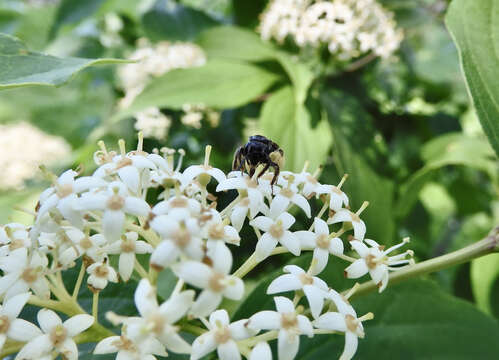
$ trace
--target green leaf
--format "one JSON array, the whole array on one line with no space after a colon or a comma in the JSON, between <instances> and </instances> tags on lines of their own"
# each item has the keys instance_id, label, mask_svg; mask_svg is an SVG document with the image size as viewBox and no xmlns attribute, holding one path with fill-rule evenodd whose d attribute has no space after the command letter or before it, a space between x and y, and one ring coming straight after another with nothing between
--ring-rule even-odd
<instances>
[{"instance_id":1,"label":"green leaf","mask_svg":"<svg viewBox=\"0 0 499 360\"><path fill-rule=\"evenodd\" d=\"M239 62L214 60L201 67L173 70L151 81L126 112L130 114L142 109L152 106L165 107L175 109L181 109L184 103L197 104L201 103L209 107L221 109L238 107L252 101L262 94L273 84L278 80L277 76L256 66Z\"/></svg>"},{"instance_id":2,"label":"green leaf","mask_svg":"<svg viewBox=\"0 0 499 360\"><path fill-rule=\"evenodd\" d=\"M175 40L190 41L194 40L201 31L214 26L219 23L203 12L180 4L170 0L160 1L152 10L145 13L142 18L142 25L145 33L148 38L154 41L167 40Z\"/></svg>"},{"instance_id":3,"label":"green leaf","mask_svg":"<svg viewBox=\"0 0 499 360\"><path fill-rule=\"evenodd\" d=\"M487 173L492 180L496 179L497 175L497 163L494 159L494 154L490 146L479 138L467 136L460 133L450 133L438 137L426 143L421 150L421 155L426 165L411 176L405 183L401 185L400 195L397 203L396 212L398 217L405 217L417 200L419 193L422 188L433 176L436 171L442 167L450 165L461 165L470 167Z\"/></svg>"},{"instance_id":4,"label":"green leaf","mask_svg":"<svg viewBox=\"0 0 499 360\"><path fill-rule=\"evenodd\" d=\"M262 109L259 126L265 135L271 138L279 144L284 151L286 159L285 168L294 171L301 171L306 160L310 161L310 168L315 169L324 163L332 141L331 131L326 120L322 119L315 128L311 128L311 120L310 115L303 103L297 103L293 92L293 88L289 86L285 86L273 94L265 103Z\"/></svg>"},{"instance_id":5,"label":"green leaf","mask_svg":"<svg viewBox=\"0 0 499 360\"><path fill-rule=\"evenodd\" d=\"M291 56L285 52L278 50L269 43L264 41L254 32L244 29L232 26L221 26L203 32L198 40L198 44L202 47L209 57L220 58L225 58L248 61L257 61L274 60L280 63L289 77L292 84L293 84L297 103L304 103L309 88L314 78L312 71L305 65L291 58Z\"/></svg>"},{"instance_id":6,"label":"green leaf","mask_svg":"<svg viewBox=\"0 0 499 360\"><path fill-rule=\"evenodd\" d=\"M157 285L157 291L158 295L164 300L168 299L173 291L176 285L178 279L175 275L169 268L163 270L158 274Z\"/></svg>"},{"instance_id":7,"label":"green leaf","mask_svg":"<svg viewBox=\"0 0 499 360\"><path fill-rule=\"evenodd\" d=\"M491 294L494 283L499 277L499 254L492 254L477 259L471 262L471 277L473 293L478 307L479 308L489 314L493 313L492 309Z\"/></svg>"},{"instance_id":8,"label":"green leaf","mask_svg":"<svg viewBox=\"0 0 499 360\"><path fill-rule=\"evenodd\" d=\"M499 3L495 0L477 0L473 1L463 0L453 0L446 15L446 24L458 48L462 68L468 89L483 128L496 153L499 154L499 81L499 41Z\"/></svg>"},{"instance_id":9,"label":"green leaf","mask_svg":"<svg viewBox=\"0 0 499 360\"><path fill-rule=\"evenodd\" d=\"M16 87L40 85L51 86L61 85L70 79L73 75L87 67L95 65L129 62L125 60L109 59L61 58L31 51L17 38L4 34L0 34L0 89L12 88Z\"/></svg>"},{"instance_id":10,"label":"green leaf","mask_svg":"<svg viewBox=\"0 0 499 360\"><path fill-rule=\"evenodd\" d=\"M359 316L369 312L374 312L374 319L364 323L366 337L359 340L359 346L355 357L359 359L471 359L496 359L499 351L499 326L497 322L476 309L472 304L443 293L435 283L426 280L415 280L391 287L380 294L374 293L353 300L353 305ZM297 358L304 360L338 358L344 347L344 337L337 335L322 335L309 339L305 337L300 337L300 351Z\"/></svg>"},{"instance_id":11,"label":"green leaf","mask_svg":"<svg viewBox=\"0 0 499 360\"><path fill-rule=\"evenodd\" d=\"M364 201L369 201L369 207L363 212L361 217L366 224L368 237L378 240L384 244L391 245L395 228L393 212L394 182L382 172L387 172L385 146L380 133L375 129L370 116L362 110L362 105L354 98L338 91L330 91L322 94L321 101L327 113L333 131L333 159L339 175L350 174L344 186L345 191L349 195L352 209L358 209Z\"/></svg>"},{"instance_id":12,"label":"green leaf","mask_svg":"<svg viewBox=\"0 0 499 360\"><path fill-rule=\"evenodd\" d=\"M77 0L62 0L57 10L55 20L50 31L50 38L54 38L60 28L66 25L73 25L78 23L91 16L95 13L105 0L87 0L83 1Z\"/></svg>"},{"instance_id":13,"label":"green leaf","mask_svg":"<svg viewBox=\"0 0 499 360\"><path fill-rule=\"evenodd\" d=\"M256 33L248 30L233 26L220 26L202 32L196 42L196 43L203 48L208 57L233 59L247 61L259 61L270 60L276 57L277 51L270 43L263 42Z\"/></svg>"}]
</instances>

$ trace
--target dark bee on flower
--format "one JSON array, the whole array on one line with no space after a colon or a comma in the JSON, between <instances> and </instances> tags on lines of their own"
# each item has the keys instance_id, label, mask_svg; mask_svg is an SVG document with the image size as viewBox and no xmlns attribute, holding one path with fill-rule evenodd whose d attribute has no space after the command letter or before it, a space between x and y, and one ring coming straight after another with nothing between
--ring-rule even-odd
<instances>
[{"instance_id":1,"label":"dark bee on flower","mask_svg":"<svg viewBox=\"0 0 499 360\"><path fill-rule=\"evenodd\" d=\"M261 135L255 135L250 137L248 143L238 148L235 153L232 169L238 171L246 170L251 178L253 176L256 170L259 165L265 165L258 175L257 179L261 177L271 166L275 172L271 182L273 186L277 180L281 168L284 164L284 152L276 143Z\"/></svg>"}]
</instances>

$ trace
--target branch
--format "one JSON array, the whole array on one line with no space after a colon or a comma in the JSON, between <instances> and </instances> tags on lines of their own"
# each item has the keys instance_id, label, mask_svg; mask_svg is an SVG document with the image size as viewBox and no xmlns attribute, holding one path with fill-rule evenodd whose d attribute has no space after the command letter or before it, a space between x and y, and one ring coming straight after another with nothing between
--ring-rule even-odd
<instances>
[{"instance_id":1,"label":"branch","mask_svg":"<svg viewBox=\"0 0 499 360\"><path fill-rule=\"evenodd\" d=\"M479 257L499 251L499 225L491 231L487 237L479 241L461 249L432 259L427 260L394 272L390 274L388 285L392 285L408 279L438 271L463 263L467 262ZM353 297L371 292L378 289L378 285L371 280L360 285L352 296ZM342 293L347 294L349 290Z\"/></svg>"}]
</instances>

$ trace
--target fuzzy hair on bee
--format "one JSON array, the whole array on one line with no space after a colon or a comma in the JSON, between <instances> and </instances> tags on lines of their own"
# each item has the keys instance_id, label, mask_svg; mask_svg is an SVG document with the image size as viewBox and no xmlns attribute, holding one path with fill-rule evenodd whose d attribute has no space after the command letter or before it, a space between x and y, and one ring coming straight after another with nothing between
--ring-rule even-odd
<instances>
[{"instance_id":1,"label":"fuzzy hair on bee","mask_svg":"<svg viewBox=\"0 0 499 360\"><path fill-rule=\"evenodd\" d=\"M244 145L240 147L235 151L232 169L238 171L246 171L252 178L259 164L264 166L257 176L257 180L259 178L272 167L275 172L270 185L274 185L280 173L280 168L284 166L284 152L276 143L261 135L250 136L249 141Z\"/></svg>"}]
</instances>

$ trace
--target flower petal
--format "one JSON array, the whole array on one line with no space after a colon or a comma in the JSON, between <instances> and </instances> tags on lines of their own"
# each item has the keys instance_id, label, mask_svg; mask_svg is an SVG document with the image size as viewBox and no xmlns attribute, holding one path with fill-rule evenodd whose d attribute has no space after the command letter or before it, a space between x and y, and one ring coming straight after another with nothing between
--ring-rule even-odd
<instances>
[{"instance_id":1,"label":"flower petal","mask_svg":"<svg viewBox=\"0 0 499 360\"><path fill-rule=\"evenodd\" d=\"M131 252L122 252L119 258L119 272L121 277L125 282L129 280L132 274L134 268L135 260L135 253Z\"/></svg>"},{"instance_id":2,"label":"flower petal","mask_svg":"<svg viewBox=\"0 0 499 360\"><path fill-rule=\"evenodd\" d=\"M347 278L358 278L366 274L369 270L367 265L364 259L358 259L350 265L345 269L345 273Z\"/></svg>"},{"instance_id":3,"label":"flower petal","mask_svg":"<svg viewBox=\"0 0 499 360\"><path fill-rule=\"evenodd\" d=\"M66 320L62 325L67 329L69 337L73 337L79 334L89 328L94 322L94 317L87 314L78 314Z\"/></svg>"},{"instance_id":4,"label":"flower petal","mask_svg":"<svg viewBox=\"0 0 499 360\"><path fill-rule=\"evenodd\" d=\"M76 344L73 339L69 338L67 338L63 343L58 346L58 349L61 355L64 360L77 360L78 358L78 349Z\"/></svg>"},{"instance_id":5,"label":"flower petal","mask_svg":"<svg viewBox=\"0 0 499 360\"><path fill-rule=\"evenodd\" d=\"M272 360L272 354L271 349L267 342L260 342L253 348L249 358L249 360Z\"/></svg>"},{"instance_id":6,"label":"flower petal","mask_svg":"<svg viewBox=\"0 0 499 360\"><path fill-rule=\"evenodd\" d=\"M139 189L140 176L137 168L133 166L124 166L118 170L118 174L120 178L134 194L137 194Z\"/></svg>"},{"instance_id":7,"label":"flower petal","mask_svg":"<svg viewBox=\"0 0 499 360\"><path fill-rule=\"evenodd\" d=\"M26 344L24 346L19 352L16 357L16 359L40 359L40 357L45 355L52 350L53 346L50 340L49 335L45 334L44 335L38 336L33 339Z\"/></svg>"},{"instance_id":8,"label":"flower petal","mask_svg":"<svg viewBox=\"0 0 499 360\"><path fill-rule=\"evenodd\" d=\"M335 255L339 255L343 254L344 250L344 248L343 241L339 238L336 237L330 240L329 248L329 251L330 253Z\"/></svg>"},{"instance_id":9,"label":"flower petal","mask_svg":"<svg viewBox=\"0 0 499 360\"><path fill-rule=\"evenodd\" d=\"M301 289L303 285L301 281L295 275L291 274L284 274L273 280L267 289L267 294L273 294L277 293L284 292Z\"/></svg>"},{"instance_id":10,"label":"flower petal","mask_svg":"<svg viewBox=\"0 0 499 360\"><path fill-rule=\"evenodd\" d=\"M231 223L237 231L241 230L248 212L248 208L247 207L239 206L235 206L233 210L230 215Z\"/></svg>"},{"instance_id":11,"label":"flower petal","mask_svg":"<svg viewBox=\"0 0 499 360\"><path fill-rule=\"evenodd\" d=\"M279 194L277 194L273 199L270 205L270 216L272 219L276 219L287 210L290 200L289 198Z\"/></svg>"},{"instance_id":12,"label":"flower petal","mask_svg":"<svg viewBox=\"0 0 499 360\"><path fill-rule=\"evenodd\" d=\"M246 326L252 330L275 330L280 328L281 324L281 316L278 312L266 310L267 311L262 311L258 312L251 316Z\"/></svg>"},{"instance_id":13,"label":"flower petal","mask_svg":"<svg viewBox=\"0 0 499 360\"><path fill-rule=\"evenodd\" d=\"M247 319L241 319L243 320L236 321L230 324L229 328L231 335L232 338L237 341L246 339L255 335L257 333L256 332L247 327L248 321Z\"/></svg>"},{"instance_id":14,"label":"flower petal","mask_svg":"<svg viewBox=\"0 0 499 360\"><path fill-rule=\"evenodd\" d=\"M327 265L329 257L329 253L327 250L320 248L315 248L313 254L313 262L310 270L309 271L311 275L316 275L323 271L324 269Z\"/></svg>"},{"instance_id":15,"label":"flower petal","mask_svg":"<svg viewBox=\"0 0 499 360\"><path fill-rule=\"evenodd\" d=\"M148 203L143 200L139 198L129 196L125 198L124 208L123 208L125 212L137 216L147 217L151 209Z\"/></svg>"},{"instance_id":16,"label":"flower petal","mask_svg":"<svg viewBox=\"0 0 499 360\"><path fill-rule=\"evenodd\" d=\"M270 227L274 224L274 222L271 218L264 216L259 216L250 221L250 225L258 228L266 232L269 231Z\"/></svg>"},{"instance_id":17,"label":"flower petal","mask_svg":"<svg viewBox=\"0 0 499 360\"><path fill-rule=\"evenodd\" d=\"M192 351L191 355L190 360L197 360L216 349L217 345L214 336L212 332L208 332L203 334L195 339L192 345Z\"/></svg>"},{"instance_id":18,"label":"flower petal","mask_svg":"<svg viewBox=\"0 0 499 360\"><path fill-rule=\"evenodd\" d=\"M174 245L172 241L168 240L162 240L153 252L150 259L151 264L158 267L165 268L172 264L177 258L179 254L178 248Z\"/></svg>"},{"instance_id":19,"label":"flower petal","mask_svg":"<svg viewBox=\"0 0 499 360\"><path fill-rule=\"evenodd\" d=\"M7 336L11 339L23 342L27 342L33 339L38 336L42 335L40 329L30 322L23 319L14 319L11 323L7 333Z\"/></svg>"},{"instance_id":20,"label":"flower petal","mask_svg":"<svg viewBox=\"0 0 499 360\"><path fill-rule=\"evenodd\" d=\"M183 317L192 304L195 294L193 290L187 290L177 294L173 295L159 307L159 312L164 315L168 322L172 324L176 322Z\"/></svg>"},{"instance_id":21,"label":"flower petal","mask_svg":"<svg viewBox=\"0 0 499 360\"><path fill-rule=\"evenodd\" d=\"M293 360L298 352L299 346L299 337L295 333L291 334L284 330L280 330L278 337L278 354L279 360Z\"/></svg>"},{"instance_id":22,"label":"flower petal","mask_svg":"<svg viewBox=\"0 0 499 360\"><path fill-rule=\"evenodd\" d=\"M315 319L319 317L324 306L324 302L325 292L322 290L312 285L306 285L302 288L308 301L312 315Z\"/></svg>"},{"instance_id":23,"label":"flower petal","mask_svg":"<svg viewBox=\"0 0 499 360\"><path fill-rule=\"evenodd\" d=\"M235 341L231 340L228 340L228 341L224 343L219 345L217 349L217 353L220 360L239 360L241 359L241 355L239 351L238 347Z\"/></svg>"},{"instance_id":24,"label":"flower petal","mask_svg":"<svg viewBox=\"0 0 499 360\"><path fill-rule=\"evenodd\" d=\"M300 242L300 246L302 250L311 250L315 248L316 246L316 239L317 235L313 232L309 231L295 231L297 232L293 232Z\"/></svg>"},{"instance_id":25,"label":"flower petal","mask_svg":"<svg viewBox=\"0 0 499 360\"><path fill-rule=\"evenodd\" d=\"M357 349L358 343L358 336L351 332L346 332L345 337L345 347L343 352L341 356L340 355L340 360L350 360L354 355Z\"/></svg>"},{"instance_id":26,"label":"flower petal","mask_svg":"<svg viewBox=\"0 0 499 360\"><path fill-rule=\"evenodd\" d=\"M278 242L278 241L269 234L265 232L258 241L256 245L255 252L255 260L259 262L262 261L270 255L275 248Z\"/></svg>"},{"instance_id":27,"label":"flower petal","mask_svg":"<svg viewBox=\"0 0 499 360\"><path fill-rule=\"evenodd\" d=\"M301 250L299 241L295 235L289 231L285 231L284 235L279 239L279 242L290 251L293 255L298 256L300 255Z\"/></svg>"},{"instance_id":28,"label":"flower petal","mask_svg":"<svg viewBox=\"0 0 499 360\"><path fill-rule=\"evenodd\" d=\"M93 352L93 354L105 354L117 352L119 351L119 349L116 344L118 344L122 341L120 336L112 336L103 339L97 344Z\"/></svg>"},{"instance_id":29,"label":"flower petal","mask_svg":"<svg viewBox=\"0 0 499 360\"><path fill-rule=\"evenodd\" d=\"M109 242L113 242L119 240L122 234L125 218L125 214L121 211L111 210L107 209L103 214L102 223L103 234Z\"/></svg>"},{"instance_id":30,"label":"flower petal","mask_svg":"<svg viewBox=\"0 0 499 360\"><path fill-rule=\"evenodd\" d=\"M139 283L135 291L134 298L135 303L137 308L139 312L142 317L147 317L151 314L158 310L158 305L156 297L156 289L151 285L147 279L142 279Z\"/></svg>"},{"instance_id":31,"label":"flower petal","mask_svg":"<svg viewBox=\"0 0 499 360\"><path fill-rule=\"evenodd\" d=\"M293 313L295 312L295 308L293 302L289 299L285 297L281 296L276 296L278 297L274 297L274 300L277 311L282 314L283 313Z\"/></svg>"},{"instance_id":32,"label":"flower petal","mask_svg":"<svg viewBox=\"0 0 499 360\"><path fill-rule=\"evenodd\" d=\"M297 315L298 326L299 327L301 334L307 335L310 338L314 336L312 323L310 321L306 316L302 315Z\"/></svg>"},{"instance_id":33,"label":"flower petal","mask_svg":"<svg viewBox=\"0 0 499 360\"><path fill-rule=\"evenodd\" d=\"M27 293L22 293L14 296L8 300L4 301L3 307L0 311L2 315L6 315L10 320L17 318L30 297L30 292L25 292Z\"/></svg>"},{"instance_id":34,"label":"flower petal","mask_svg":"<svg viewBox=\"0 0 499 360\"><path fill-rule=\"evenodd\" d=\"M229 318L227 311L223 309L219 310L217 310L210 314L209 321L211 325L215 328L220 325L224 326L228 325L230 321Z\"/></svg>"},{"instance_id":35,"label":"flower petal","mask_svg":"<svg viewBox=\"0 0 499 360\"><path fill-rule=\"evenodd\" d=\"M345 319L344 315L336 312L327 312L314 321L313 322L314 327L316 328L329 330L336 331L346 332L347 330Z\"/></svg>"},{"instance_id":36,"label":"flower petal","mask_svg":"<svg viewBox=\"0 0 499 360\"><path fill-rule=\"evenodd\" d=\"M59 316L53 311L49 309L44 308L39 311L37 315L37 319L41 329L42 329L44 333L49 333L52 329L58 325L62 325L62 322Z\"/></svg>"},{"instance_id":37,"label":"flower petal","mask_svg":"<svg viewBox=\"0 0 499 360\"><path fill-rule=\"evenodd\" d=\"M196 317L203 317L208 315L216 309L222 300L222 294L213 292L209 290L204 290L198 297L193 305L192 305L190 313Z\"/></svg>"},{"instance_id":38,"label":"flower petal","mask_svg":"<svg viewBox=\"0 0 499 360\"><path fill-rule=\"evenodd\" d=\"M311 210L309 202L307 201L305 197L299 194L295 194L292 198L292 202L302 209L309 218L311 217Z\"/></svg>"},{"instance_id":39,"label":"flower petal","mask_svg":"<svg viewBox=\"0 0 499 360\"><path fill-rule=\"evenodd\" d=\"M290 214L286 212L280 214L276 220L279 221L279 220L282 221L283 228L286 230L290 228L294 223L295 222L295 218Z\"/></svg>"},{"instance_id":40,"label":"flower petal","mask_svg":"<svg viewBox=\"0 0 499 360\"><path fill-rule=\"evenodd\" d=\"M172 265L172 269L178 277L182 279L186 282L196 287L201 288L206 288L213 273L213 270L207 265L199 262L193 261L186 261L181 263Z\"/></svg>"},{"instance_id":41,"label":"flower petal","mask_svg":"<svg viewBox=\"0 0 499 360\"><path fill-rule=\"evenodd\" d=\"M314 232L318 235L329 235L329 228L327 224L324 220L321 219L316 217L314 220Z\"/></svg>"}]
</instances>

